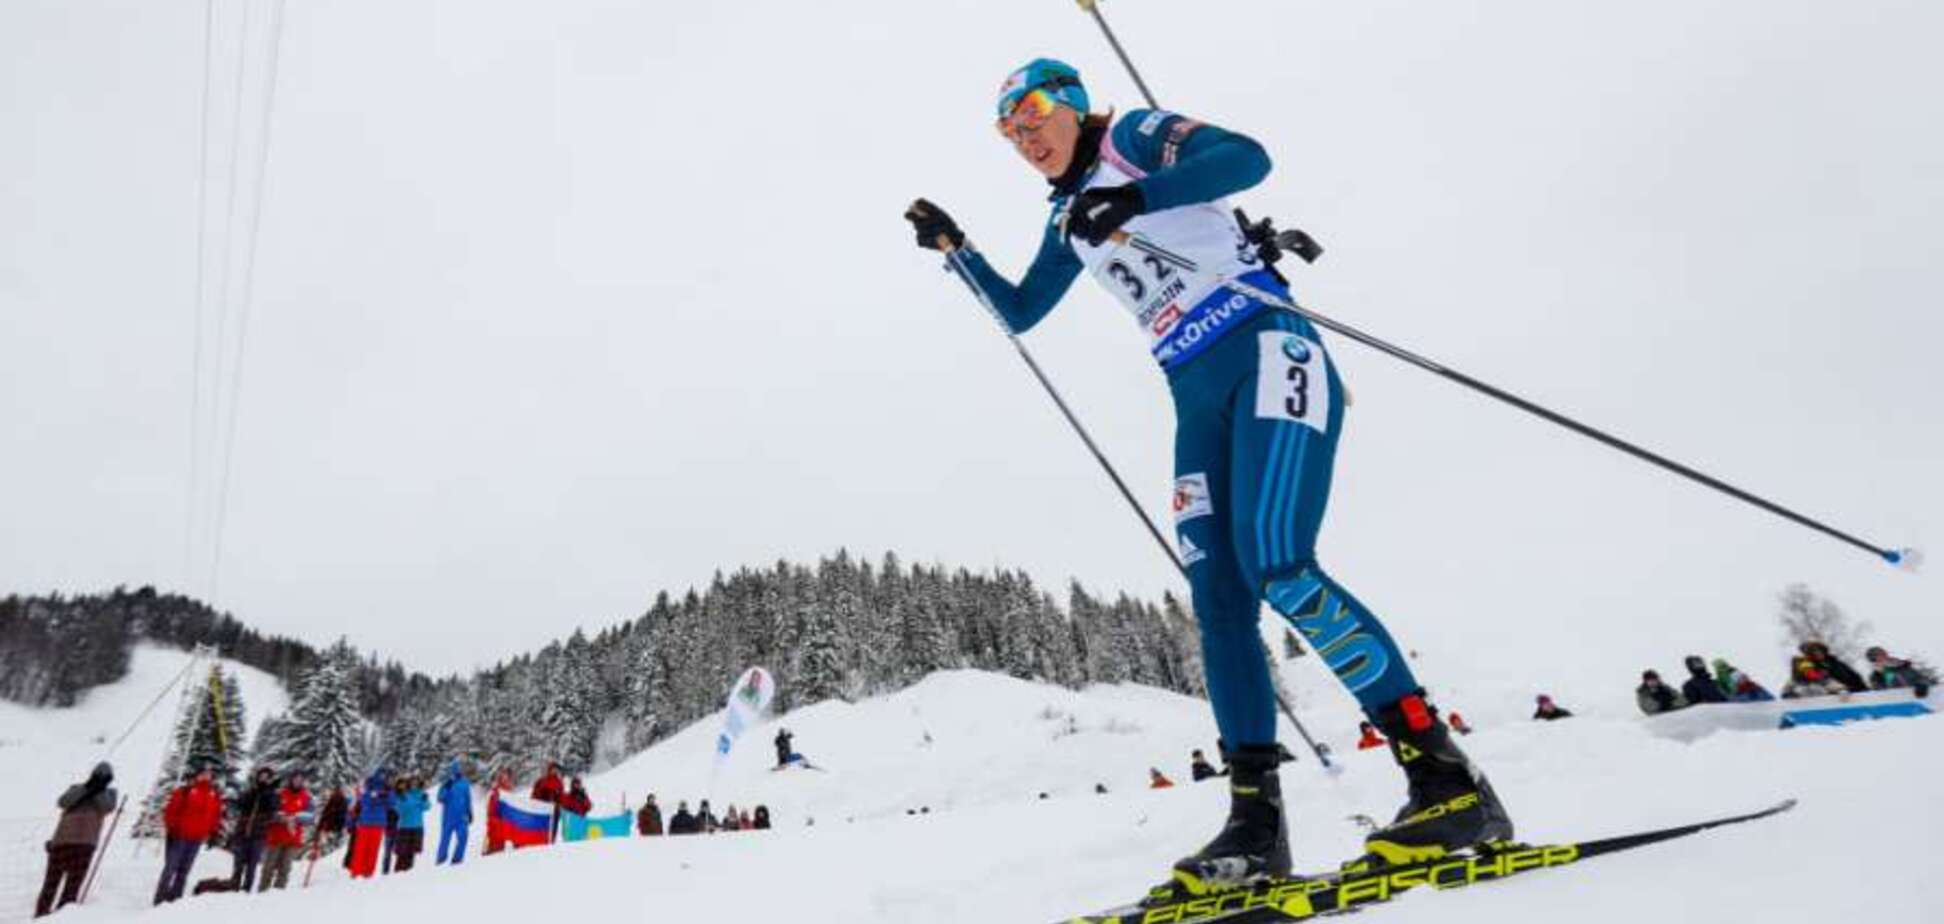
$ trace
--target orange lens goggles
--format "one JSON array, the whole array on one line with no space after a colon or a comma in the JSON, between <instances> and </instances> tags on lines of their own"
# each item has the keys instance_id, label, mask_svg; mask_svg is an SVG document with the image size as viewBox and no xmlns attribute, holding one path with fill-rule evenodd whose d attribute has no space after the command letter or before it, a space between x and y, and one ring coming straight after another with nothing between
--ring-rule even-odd
<instances>
[{"instance_id":1,"label":"orange lens goggles","mask_svg":"<svg viewBox=\"0 0 1944 924\"><path fill-rule=\"evenodd\" d=\"M1037 88L1023 95L1010 113L997 121L998 131L1010 141L1017 143L1025 136L1038 131L1051 117L1060 104L1050 92L1043 88Z\"/></svg>"}]
</instances>

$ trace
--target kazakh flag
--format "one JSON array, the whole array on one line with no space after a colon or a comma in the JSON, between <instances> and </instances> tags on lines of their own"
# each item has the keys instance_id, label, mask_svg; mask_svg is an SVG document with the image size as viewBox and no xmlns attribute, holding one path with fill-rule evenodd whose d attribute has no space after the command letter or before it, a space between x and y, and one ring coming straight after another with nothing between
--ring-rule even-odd
<instances>
[{"instance_id":1,"label":"kazakh flag","mask_svg":"<svg viewBox=\"0 0 1944 924\"><path fill-rule=\"evenodd\" d=\"M626 811L608 817L587 817L563 809L561 813L561 838L568 842L617 837L629 837L632 831L632 815Z\"/></svg>"}]
</instances>

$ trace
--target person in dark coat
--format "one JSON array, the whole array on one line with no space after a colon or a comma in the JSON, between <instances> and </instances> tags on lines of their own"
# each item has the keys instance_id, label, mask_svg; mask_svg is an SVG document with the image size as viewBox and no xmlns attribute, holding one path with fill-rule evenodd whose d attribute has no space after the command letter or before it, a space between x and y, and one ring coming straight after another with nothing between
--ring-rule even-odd
<instances>
[{"instance_id":1,"label":"person in dark coat","mask_svg":"<svg viewBox=\"0 0 1944 924\"><path fill-rule=\"evenodd\" d=\"M1203 751L1199 749L1194 749L1191 754L1191 779L1196 782L1221 775L1206 758Z\"/></svg>"},{"instance_id":2,"label":"person in dark coat","mask_svg":"<svg viewBox=\"0 0 1944 924\"><path fill-rule=\"evenodd\" d=\"M1639 707L1646 715L1655 715L1685 708L1688 704L1680 692L1665 684L1657 671L1650 669L1643 672L1641 685L1636 689L1636 699Z\"/></svg>"},{"instance_id":3,"label":"person in dark coat","mask_svg":"<svg viewBox=\"0 0 1944 924\"><path fill-rule=\"evenodd\" d=\"M760 805L756 808L752 823L752 827L757 830L767 830L771 829L772 825L769 811L766 805Z\"/></svg>"},{"instance_id":4,"label":"person in dark coat","mask_svg":"<svg viewBox=\"0 0 1944 924\"><path fill-rule=\"evenodd\" d=\"M777 757L777 766L780 768L788 765L794 756L793 741L793 734L786 728L780 729L774 740Z\"/></svg>"},{"instance_id":5,"label":"person in dark coat","mask_svg":"<svg viewBox=\"0 0 1944 924\"><path fill-rule=\"evenodd\" d=\"M664 834L663 819L660 809L653 794L649 794L644 805L637 813L637 833L641 836L658 836Z\"/></svg>"},{"instance_id":6,"label":"person in dark coat","mask_svg":"<svg viewBox=\"0 0 1944 924\"><path fill-rule=\"evenodd\" d=\"M716 833L720 827L720 821L713 813L708 799L701 799L696 815L697 832L711 834Z\"/></svg>"},{"instance_id":7,"label":"person in dark coat","mask_svg":"<svg viewBox=\"0 0 1944 924\"><path fill-rule=\"evenodd\" d=\"M233 867L230 879L231 891L250 892L255 886L269 828L276 822L280 804L277 781L271 767L258 766L253 773L251 783L235 804L236 826L232 834L230 847L233 858Z\"/></svg>"},{"instance_id":8,"label":"person in dark coat","mask_svg":"<svg viewBox=\"0 0 1944 924\"><path fill-rule=\"evenodd\" d=\"M1864 655L1872 668L1868 678L1870 688L1878 690L1905 688L1912 688L1917 698L1926 698L1931 687L1936 686L1937 678L1910 660L1892 657L1881 646L1871 646Z\"/></svg>"},{"instance_id":9,"label":"person in dark coat","mask_svg":"<svg viewBox=\"0 0 1944 924\"><path fill-rule=\"evenodd\" d=\"M1690 655L1683 661L1690 677L1682 685L1682 695L1689 705L1727 702L1727 697L1720 688L1704 659L1696 655Z\"/></svg>"},{"instance_id":10,"label":"person in dark coat","mask_svg":"<svg viewBox=\"0 0 1944 924\"><path fill-rule=\"evenodd\" d=\"M574 776L571 780L570 788L559 802L560 808L564 811L572 812L585 818L591 811L591 798L584 788L583 783L580 777Z\"/></svg>"},{"instance_id":11,"label":"person in dark coat","mask_svg":"<svg viewBox=\"0 0 1944 924\"><path fill-rule=\"evenodd\" d=\"M668 827L668 834L673 835L684 835L698 833L699 828L696 816L691 813L685 800L678 802L678 811L671 817Z\"/></svg>"},{"instance_id":12,"label":"person in dark coat","mask_svg":"<svg viewBox=\"0 0 1944 924\"><path fill-rule=\"evenodd\" d=\"M1798 646L1800 653L1831 679L1842 685L1849 692L1866 692L1869 688L1861 674L1830 651L1827 645L1819 641L1807 641Z\"/></svg>"},{"instance_id":13,"label":"person in dark coat","mask_svg":"<svg viewBox=\"0 0 1944 924\"><path fill-rule=\"evenodd\" d=\"M117 807L118 793L109 785L113 780L112 767L105 761L95 766L87 780L68 787L56 801L61 813L53 834L45 844L48 861L44 879L35 908L35 917L40 917L76 901L98 847L104 820Z\"/></svg>"},{"instance_id":14,"label":"person in dark coat","mask_svg":"<svg viewBox=\"0 0 1944 924\"><path fill-rule=\"evenodd\" d=\"M1557 705L1549 694L1539 694L1536 698L1536 708L1532 719L1549 721L1572 717L1573 713Z\"/></svg>"}]
</instances>

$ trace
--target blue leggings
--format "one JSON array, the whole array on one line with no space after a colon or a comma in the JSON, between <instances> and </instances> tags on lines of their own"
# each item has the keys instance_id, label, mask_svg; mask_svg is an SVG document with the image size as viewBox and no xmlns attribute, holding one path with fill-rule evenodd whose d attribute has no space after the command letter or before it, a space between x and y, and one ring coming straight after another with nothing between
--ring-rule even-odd
<instances>
[{"instance_id":1,"label":"blue leggings","mask_svg":"<svg viewBox=\"0 0 1944 924\"><path fill-rule=\"evenodd\" d=\"M1174 510L1178 542L1190 578L1194 608L1200 627L1207 686L1220 733L1228 746L1273 744L1277 706L1259 626L1259 603L1265 599L1296 626L1368 714L1418 689L1399 648L1373 613L1323 572L1315 560L1315 544L1327 502L1344 411L1341 382L1309 323L1289 313L1265 308L1169 377L1177 415Z\"/></svg>"}]
</instances>

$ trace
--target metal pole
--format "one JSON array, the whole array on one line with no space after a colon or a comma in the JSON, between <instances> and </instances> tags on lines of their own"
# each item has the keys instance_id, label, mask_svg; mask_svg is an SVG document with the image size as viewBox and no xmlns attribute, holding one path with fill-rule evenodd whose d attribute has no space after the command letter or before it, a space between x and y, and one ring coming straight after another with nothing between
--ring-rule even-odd
<instances>
[{"instance_id":1,"label":"metal pole","mask_svg":"<svg viewBox=\"0 0 1944 924\"><path fill-rule=\"evenodd\" d=\"M1116 54L1133 79L1151 110L1161 108L1159 104L1100 12L1097 7L1097 0L1077 0L1079 6L1090 14Z\"/></svg>"}]
</instances>

